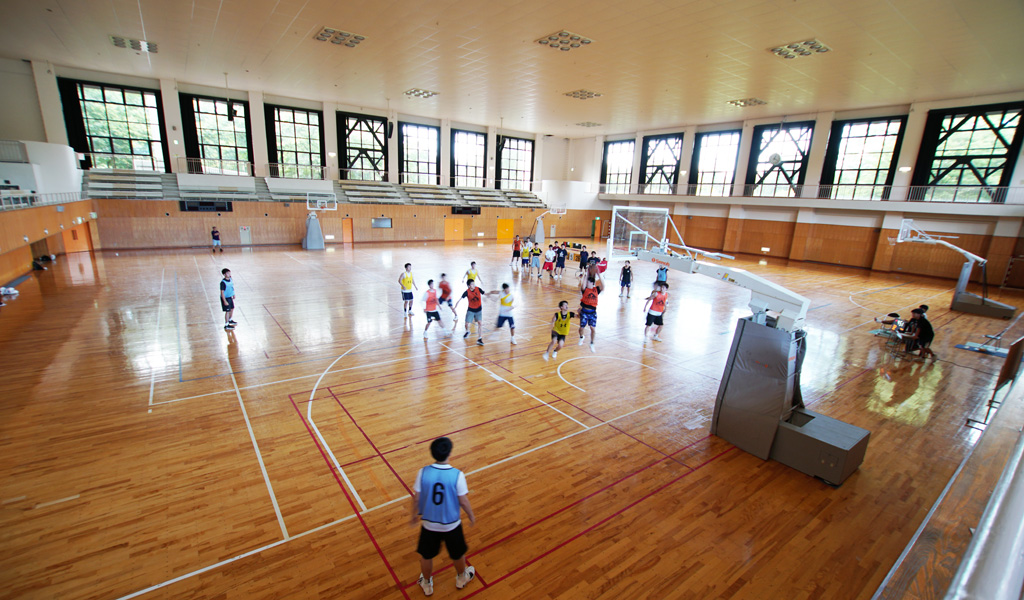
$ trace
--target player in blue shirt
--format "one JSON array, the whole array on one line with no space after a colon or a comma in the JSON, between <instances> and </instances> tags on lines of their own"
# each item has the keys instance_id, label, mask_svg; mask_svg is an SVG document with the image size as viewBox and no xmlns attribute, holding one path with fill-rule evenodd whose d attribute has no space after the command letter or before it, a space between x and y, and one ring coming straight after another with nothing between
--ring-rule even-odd
<instances>
[{"instance_id":1,"label":"player in blue shirt","mask_svg":"<svg viewBox=\"0 0 1024 600\"><path fill-rule=\"evenodd\" d=\"M450 439L442 437L432 441L430 448L431 454L436 462L419 470L413 490L411 524L415 526L419 522L421 526L417 552L421 557L421 575L418 582L427 597L433 593L432 560L440 551L440 545L444 543L457 571L456 586L460 590L475 578L475 568L467 565L465 557L468 547L465 541L460 516L460 509L465 511L471 524L475 524L475 516L469 501L465 475L447 463L453 446Z\"/></svg>"},{"instance_id":2,"label":"player in blue shirt","mask_svg":"<svg viewBox=\"0 0 1024 600\"><path fill-rule=\"evenodd\" d=\"M222 309L225 315L225 324L224 329L229 331L235 328L236 322L230 318L233 316L235 292L230 270L225 267L222 271L223 278L220 284L220 297Z\"/></svg>"}]
</instances>

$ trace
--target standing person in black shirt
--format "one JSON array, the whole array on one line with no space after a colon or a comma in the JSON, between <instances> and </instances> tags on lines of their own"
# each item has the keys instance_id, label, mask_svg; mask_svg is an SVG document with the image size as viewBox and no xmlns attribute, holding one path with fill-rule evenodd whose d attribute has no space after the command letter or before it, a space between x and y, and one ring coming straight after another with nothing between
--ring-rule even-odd
<instances>
[{"instance_id":1,"label":"standing person in black shirt","mask_svg":"<svg viewBox=\"0 0 1024 600\"><path fill-rule=\"evenodd\" d=\"M934 329L926 317L924 312L919 308L913 310L909 328L911 332L908 338L908 353L919 348L921 358L930 357L937 361L937 355L929 348L934 338Z\"/></svg>"}]
</instances>

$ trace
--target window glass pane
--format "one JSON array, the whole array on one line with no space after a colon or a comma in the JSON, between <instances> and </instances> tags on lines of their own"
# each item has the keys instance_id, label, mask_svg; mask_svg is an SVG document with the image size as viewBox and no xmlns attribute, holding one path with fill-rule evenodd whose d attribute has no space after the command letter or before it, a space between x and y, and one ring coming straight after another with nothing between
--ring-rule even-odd
<instances>
[{"instance_id":1,"label":"window glass pane","mask_svg":"<svg viewBox=\"0 0 1024 600\"><path fill-rule=\"evenodd\" d=\"M605 184L605 193L616 194L625 194L629 193L635 149L635 143L632 139L624 141L610 142L605 144L605 175L603 183Z\"/></svg>"},{"instance_id":2,"label":"window glass pane","mask_svg":"<svg viewBox=\"0 0 1024 600\"><path fill-rule=\"evenodd\" d=\"M319 114L313 111L274 107L277 154L277 162L282 166L278 170L278 175L283 177L322 178L323 174L320 141ZM302 165L302 168L286 168L285 165Z\"/></svg>"},{"instance_id":3,"label":"window glass pane","mask_svg":"<svg viewBox=\"0 0 1024 600\"><path fill-rule=\"evenodd\" d=\"M838 144L835 172L829 189L829 198L883 199L888 198L889 189L884 185L889 177L895 158L895 150L903 122L900 117L843 123L838 142L830 141Z\"/></svg>"},{"instance_id":4,"label":"window glass pane","mask_svg":"<svg viewBox=\"0 0 1024 600\"><path fill-rule=\"evenodd\" d=\"M93 153L92 162L95 167L152 170L165 171L160 128L159 115L156 109L156 92L131 89L114 86L100 86L78 83L77 90L89 151ZM140 107L150 101L153 108L151 113ZM111 154L125 155L125 158L114 158Z\"/></svg>"},{"instance_id":5,"label":"window glass pane","mask_svg":"<svg viewBox=\"0 0 1024 600\"><path fill-rule=\"evenodd\" d=\"M431 126L401 123L402 153L401 167L402 183L431 184L438 185L439 137L439 128Z\"/></svg>"},{"instance_id":6,"label":"window glass pane","mask_svg":"<svg viewBox=\"0 0 1024 600\"><path fill-rule=\"evenodd\" d=\"M682 135L659 135L644 138L643 175L641 193L650 194L669 194L674 192L674 186L677 182L682 148Z\"/></svg>"},{"instance_id":7,"label":"window glass pane","mask_svg":"<svg viewBox=\"0 0 1024 600\"><path fill-rule=\"evenodd\" d=\"M695 176L696 186L693 193L700 196L730 196L734 182L741 135L740 131L730 131L699 134L696 141L695 148L697 155L697 167Z\"/></svg>"},{"instance_id":8,"label":"window glass pane","mask_svg":"<svg viewBox=\"0 0 1024 600\"><path fill-rule=\"evenodd\" d=\"M805 168L813 130L812 125L802 124L756 127L754 160L756 165L755 177L749 193L757 196L794 197L798 195L801 174Z\"/></svg>"},{"instance_id":9,"label":"window glass pane","mask_svg":"<svg viewBox=\"0 0 1024 600\"><path fill-rule=\"evenodd\" d=\"M500 137L499 144L498 187L502 189L513 189L530 190L532 186L532 171L534 144L532 140L509 137Z\"/></svg>"},{"instance_id":10,"label":"window glass pane","mask_svg":"<svg viewBox=\"0 0 1024 600\"><path fill-rule=\"evenodd\" d=\"M453 185L460 187L485 187L485 157L486 135L482 133L454 130L452 146L453 152Z\"/></svg>"}]
</instances>

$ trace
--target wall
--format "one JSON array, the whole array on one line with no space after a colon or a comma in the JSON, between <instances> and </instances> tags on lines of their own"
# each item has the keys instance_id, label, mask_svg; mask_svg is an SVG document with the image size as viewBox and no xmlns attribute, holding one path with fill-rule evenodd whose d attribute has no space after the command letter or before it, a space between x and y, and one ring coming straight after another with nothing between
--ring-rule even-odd
<instances>
[{"instance_id":1,"label":"wall","mask_svg":"<svg viewBox=\"0 0 1024 600\"><path fill-rule=\"evenodd\" d=\"M28 245L0 255L0 285L6 285L31 270L32 253Z\"/></svg>"},{"instance_id":2,"label":"wall","mask_svg":"<svg viewBox=\"0 0 1024 600\"><path fill-rule=\"evenodd\" d=\"M31 66L22 60L0 59L0 139L47 141Z\"/></svg>"},{"instance_id":3,"label":"wall","mask_svg":"<svg viewBox=\"0 0 1024 600\"><path fill-rule=\"evenodd\" d=\"M59 206L64 210L58 212L58 206L48 206L0 212L0 284L4 284L30 271L32 256L31 244L45 240L45 246L49 254L59 254L63 252L62 233L61 225L67 230L75 226L75 219L82 218L86 223L94 206L91 201L80 201Z\"/></svg>"}]
</instances>

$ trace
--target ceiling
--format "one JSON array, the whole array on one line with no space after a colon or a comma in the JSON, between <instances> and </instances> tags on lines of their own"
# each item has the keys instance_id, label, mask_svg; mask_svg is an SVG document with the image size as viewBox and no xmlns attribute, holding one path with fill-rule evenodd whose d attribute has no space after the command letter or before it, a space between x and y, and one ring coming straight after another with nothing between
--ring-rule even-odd
<instances>
[{"instance_id":1,"label":"ceiling","mask_svg":"<svg viewBox=\"0 0 1024 600\"><path fill-rule=\"evenodd\" d=\"M836 111L1024 90L1024 3L1020 0L457 0L379 0L375 1L297 0L1 0L0 57L49 61L57 65L222 87L227 71L231 88L382 110L531 132L576 137L826 111ZM594 43L568 52L548 49L535 40L563 29L589 37ZM769 51L772 46L816 38L832 50L794 59L779 58ZM355 49L313 39L325 25L367 37ZM138 38L159 44L156 55L113 47L110 34ZM413 87L439 92L431 98L408 98L403 93ZM754 97L766 104L738 109L726 101ZM584 88L602 96L581 101L563 94ZM602 124L591 129L576 125L582 121Z\"/></svg>"}]
</instances>

